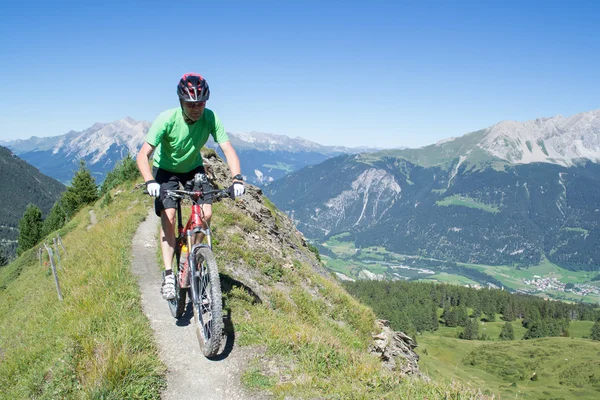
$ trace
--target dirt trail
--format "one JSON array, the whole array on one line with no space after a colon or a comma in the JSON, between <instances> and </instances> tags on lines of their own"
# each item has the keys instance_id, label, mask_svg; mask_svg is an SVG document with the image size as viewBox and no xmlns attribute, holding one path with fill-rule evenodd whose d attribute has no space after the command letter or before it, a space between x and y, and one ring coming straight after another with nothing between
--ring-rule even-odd
<instances>
[{"instance_id":1,"label":"dirt trail","mask_svg":"<svg viewBox=\"0 0 600 400\"><path fill-rule=\"evenodd\" d=\"M142 295L142 307L150 322L158 345L161 358L168 368L167 377L167 388L161 397L168 400L199 399L217 400L234 399L242 400L263 397L246 392L241 388L240 377L250 357L250 349L235 347L233 335L228 335L223 351L212 360L206 359L200 351L190 309L179 321L173 318L165 301L160 294L162 276L156 260L157 242L156 237L159 221L151 208L145 221L140 224L133 240L133 273L137 276Z\"/></svg>"}]
</instances>

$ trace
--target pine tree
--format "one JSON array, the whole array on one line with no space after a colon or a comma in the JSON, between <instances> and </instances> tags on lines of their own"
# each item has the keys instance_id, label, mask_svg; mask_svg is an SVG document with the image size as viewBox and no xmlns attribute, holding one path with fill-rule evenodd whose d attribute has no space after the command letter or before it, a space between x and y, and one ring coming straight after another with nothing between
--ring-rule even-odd
<instances>
[{"instance_id":1,"label":"pine tree","mask_svg":"<svg viewBox=\"0 0 600 400\"><path fill-rule=\"evenodd\" d=\"M42 230L42 235L45 236L58 229L65 225L67 217L59 199L54 205L50 212L46 218L43 223Z\"/></svg>"},{"instance_id":2,"label":"pine tree","mask_svg":"<svg viewBox=\"0 0 600 400\"><path fill-rule=\"evenodd\" d=\"M85 166L85 162L80 159L80 168L73 177L71 184L64 193L61 199L64 211L69 219L80 209L84 206L95 202L98 198L98 191L97 186L89 170Z\"/></svg>"},{"instance_id":3,"label":"pine tree","mask_svg":"<svg viewBox=\"0 0 600 400\"><path fill-rule=\"evenodd\" d=\"M545 322L541 320L530 321L528 330L523 337L523 339L531 339L547 337L548 336Z\"/></svg>"},{"instance_id":4,"label":"pine tree","mask_svg":"<svg viewBox=\"0 0 600 400\"><path fill-rule=\"evenodd\" d=\"M461 304L456 310L456 315L457 325L460 326L464 327L467 323L469 319L468 312L468 310L465 304Z\"/></svg>"},{"instance_id":5,"label":"pine tree","mask_svg":"<svg viewBox=\"0 0 600 400\"><path fill-rule=\"evenodd\" d=\"M597 320L592 327L590 334L590 338L593 340L598 341L600 341L600 320Z\"/></svg>"},{"instance_id":6,"label":"pine tree","mask_svg":"<svg viewBox=\"0 0 600 400\"><path fill-rule=\"evenodd\" d=\"M124 182L134 180L141 176L135 160L130 153L119 162L112 171L109 172L101 186L100 193L105 194L111 189Z\"/></svg>"},{"instance_id":7,"label":"pine tree","mask_svg":"<svg viewBox=\"0 0 600 400\"><path fill-rule=\"evenodd\" d=\"M19 231L17 255L21 255L25 251L35 246L42 238L42 216L41 211L35 204L29 204L27 207L25 212L19 223Z\"/></svg>"},{"instance_id":8,"label":"pine tree","mask_svg":"<svg viewBox=\"0 0 600 400\"><path fill-rule=\"evenodd\" d=\"M477 340L478 338L478 321L474 319L469 319L465 326L463 332L458 336L462 339L467 340Z\"/></svg>"},{"instance_id":9,"label":"pine tree","mask_svg":"<svg viewBox=\"0 0 600 400\"><path fill-rule=\"evenodd\" d=\"M510 340L514 340L514 332L512 324L510 322L506 322L502 328L501 332L499 336L499 339L503 341Z\"/></svg>"},{"instance_id":10,"label":"pine tree","mask_svg":"<svg viewBox=\"0 0 600 400\"><path fill-rule=\"evenodd\" d=\"M2 248L0 248L0 267L7 265L9 262L8 256L6 254L5 250Z\"/></svg>"},{"instance_id":11,"label":"pine tree","mask_svg":"<svg viewBox=\"0 0 600 400\"><path fill-rule=\"evenodd\" d=\"M509 300L507 305L504 311L502 318L505 321L511 322L515 320L516 318L516 314L515 305L513 301Z\"/></svg>"},{"instance_id":12,"label":"pine tree","mask_svg":"<svg viewBox=\"0 0 600 400\"><path fill-rule=\"evenodd\" d=\"M432 303L431 320L431 330L433 331L437 331L439 327L439 321L437 311L437 307L435 303L433 305Z\"/></svg>"},{"instance_id":13,"label":"pine tree","mask_svg":"<svg viewBox=\"0 0 600 400\"><path fill-rule=\"evenodd\" d=\"M457 325L457 317L456 312L454 308L449 308L444 311L444 312L442 316L444 320L447 327L456 327Z\"/></svg>"}]
</instances>

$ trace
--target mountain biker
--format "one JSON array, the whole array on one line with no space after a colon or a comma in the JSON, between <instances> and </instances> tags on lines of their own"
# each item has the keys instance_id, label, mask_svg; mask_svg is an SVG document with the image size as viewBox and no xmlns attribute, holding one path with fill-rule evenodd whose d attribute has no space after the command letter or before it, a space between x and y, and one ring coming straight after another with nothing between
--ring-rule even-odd
<instances>
[{"instance_id":1,"label":"mountain biker","mask_svg":"<svg viewBox=\"0 0 600 400\"><path fill-rule=\"evenodd\" d=\"M194 73L186 73L180 80L177 87L180 107L162 112L152 124L147 134L146 139L136 157L137 165L146 184L148 193L155 198L155 212L161 219L161 245L165 270L165 278L161 290L163 297L168 300L175 298L175 278L172 272L172 264L176 237L175 230L176 200L160 194L165 190L177 190L180 183L187 187L191 186L195 173L205 173L200 151L211 135L223 151L233 178L232 190L236 197L242 195L245 190L238 157L217 115L205 106L210 94L209 87L206 81L201 75ZM212 215L212 199L200 200L205 219L208 224ZM152 169L148 161L154 152Z\"/></svg>"}]
</instances>

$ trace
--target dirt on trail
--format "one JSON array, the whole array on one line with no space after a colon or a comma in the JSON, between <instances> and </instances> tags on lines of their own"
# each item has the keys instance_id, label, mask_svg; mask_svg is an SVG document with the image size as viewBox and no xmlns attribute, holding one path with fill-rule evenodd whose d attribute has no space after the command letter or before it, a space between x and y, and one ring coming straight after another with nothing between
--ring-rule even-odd
<instances>
[{"instance_id":1,"label":"dirt on trail","mask_svg":"<svg viewBox=\"0 0 600 400\"><path fill-rule=\"evenodd\" d=\"M159 350L159 356L167 366L167 387L161 395L162 399L170 400L199 399L216 400L235 399L244 400L268 398L263 394L251 393L242 388L240 378L248 362L253 356L251 349L237 347L232 333L226 336L220 353L212 359L205 358L200 350L194 326L193 317L190 308L179 321L172 316L167 303L160 294L162 275L156 259L159 219L151 208L145 221L140 224L133 240L133 273L137 276L142 296L142 307L151 324ZM226 331L229 324L225 321Z\"/></svg>"}]
</instances>

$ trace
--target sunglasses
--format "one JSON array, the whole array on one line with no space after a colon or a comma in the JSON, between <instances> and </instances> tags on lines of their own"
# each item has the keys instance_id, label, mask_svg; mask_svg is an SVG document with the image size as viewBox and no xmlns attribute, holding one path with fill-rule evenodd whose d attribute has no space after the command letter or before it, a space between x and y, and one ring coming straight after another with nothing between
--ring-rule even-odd
<instances>
[{"instance_id":1,"label":"sunglasses","mask_svg":"<svg viewBox=\"0 0 600 400\"><path fill-rule=\"evenodd\" d=\"M206 101L202 101L198 102L183 102L183 103L187 108L192 109L201 108L206 105Z\"/></svg>"}]
</instances>

